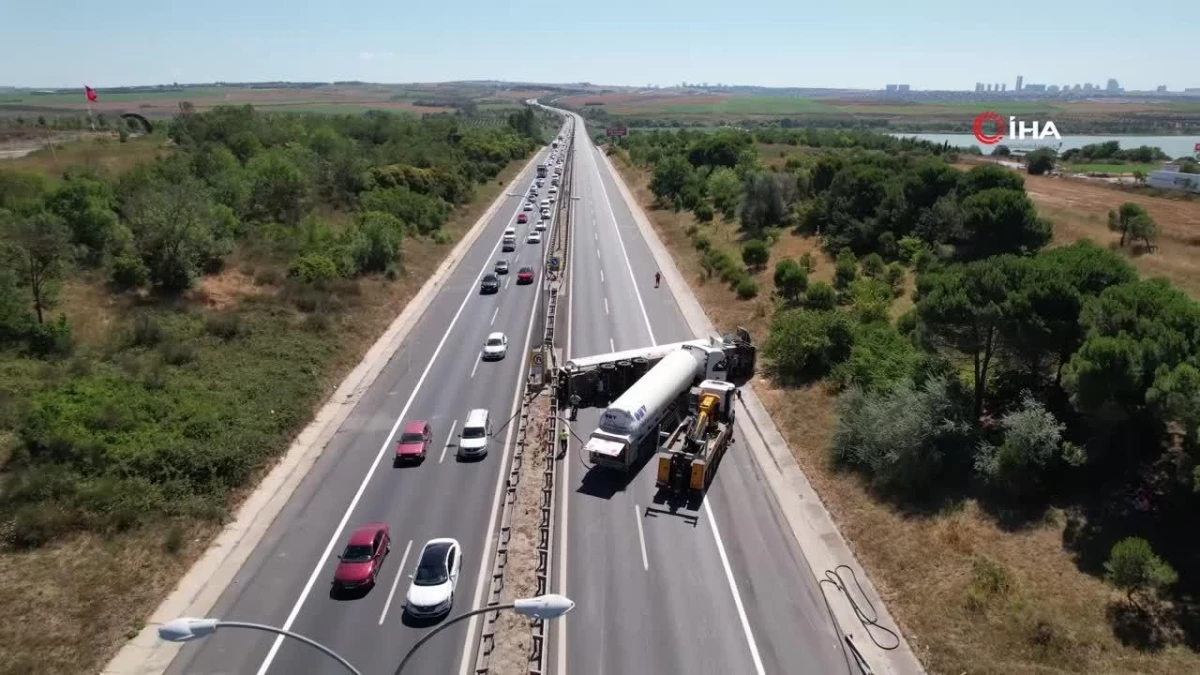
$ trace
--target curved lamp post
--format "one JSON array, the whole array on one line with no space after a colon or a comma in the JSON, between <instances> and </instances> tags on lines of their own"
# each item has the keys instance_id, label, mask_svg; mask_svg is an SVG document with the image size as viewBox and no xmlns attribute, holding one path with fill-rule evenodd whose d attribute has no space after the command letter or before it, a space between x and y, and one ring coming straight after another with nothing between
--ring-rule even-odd
<instances>
[{"instance_id":1,"label":"curved lamp post","mask_svg":"<svg viewBox=\"0 0 1200 675\"><path fill-rule=\"evenodd\" d=\"M573 609L575 603L565 596L557 594L547 594L527 599L518 599L511 603L492 606L472 610L448 620L426 634L411 647L397 667L394 675L399 675L416 651L425 643L441 631L467 618L488 612L510 609L521 615L541 620L550 620L560 617Z\"/></svg>"},{"instance_id":2,"label":"curved lamp post","mask_svg":"<svg viewBox=\"0 0 1200 675\"><path fill-rule=\"evenodd\" d=\"M238 628L262 631L290 638L309 645L324 653L341 664L351 675L363 675L352 664L329 648L309 638L290 631L262 624L236 621L223 621L218 619L181 617L162 624L158 629L159 638L172 642L187 642L208 636L220 628Z\"/></svg>"}]
</instances>

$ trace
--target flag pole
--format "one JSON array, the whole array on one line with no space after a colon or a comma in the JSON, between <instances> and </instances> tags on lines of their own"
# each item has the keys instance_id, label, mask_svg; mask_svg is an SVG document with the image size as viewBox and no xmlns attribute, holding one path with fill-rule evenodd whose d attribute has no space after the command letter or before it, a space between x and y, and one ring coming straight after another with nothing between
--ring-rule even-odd
<instances>
[{"instance_id":1,"label":"flag pole","mask_svg":"<svg viewBox=\"0 0 1200 675\"><path fill-rule=\"evenodd\" d=\"M95 126L92 111L92 99L93 93L90 87L85 84L85 97L87 100L87 112L91 131L95 132Z\"/></svg>"}]
</instances>

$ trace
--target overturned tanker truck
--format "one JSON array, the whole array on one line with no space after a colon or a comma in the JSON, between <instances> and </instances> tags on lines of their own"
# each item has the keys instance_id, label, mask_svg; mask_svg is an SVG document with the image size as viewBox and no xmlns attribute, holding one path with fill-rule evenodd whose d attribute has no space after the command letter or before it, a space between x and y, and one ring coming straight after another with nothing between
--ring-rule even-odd
<instances>
[{"instance_id":1,"label":"overturned tanker truck","mask_svg":"<svg viewBox=\"0 0 1200 675\"><path fill-rule=\"evenodd\" d=\"M649 453L659 449L689 419L700 403L702 384L711 389L715 383L729 383L729 391L749 380L754 374L756 350L747 331L739 328L736 333L718 338L693 340L570 360L558 372L557 393L560 400L570 401L573 408L606 407L598 426L583 448L593 465L627 472Z\"/></svg>"}]
</instances>

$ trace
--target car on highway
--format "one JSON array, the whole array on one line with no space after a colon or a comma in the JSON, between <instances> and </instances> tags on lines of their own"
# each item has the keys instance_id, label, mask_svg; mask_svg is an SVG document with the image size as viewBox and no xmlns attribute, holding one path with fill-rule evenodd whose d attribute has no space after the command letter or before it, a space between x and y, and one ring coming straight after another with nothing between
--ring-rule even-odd
<instances>
[{"instance_id":1,"label":"car on highway","mask_svg":"<svg viewBox=\"0 0 1200 675\"><path fill-rule=\"evenodd\" d=\"M552 185L549 189L549 194L552 195L556 194L558 190L557 191L557 187Z\"/></svg>"},{"instance_id":2,"label":"car on highway","mask_svg":"<svg viewBox=\"0 0 1200 675\"><path fill-rule=\"evenodd\" d=\"M538 188L542 188L544 185L544 180L540 179L537 182L537 186Z\"/></svg>"},{"instance_id":3,"label":"car on highway","mask_svg":"<svg viewBox=\"0 0 1200 675\"><path fill-rule=\"evenodd\" d=\"M540 231L535 230L535 231L530 232L527 238L527 244L540 244L542 240Z\"/></svg>"},{"instance_id":4,"label":"car on highway","mask_svg":"<svg viewBox=\"0 0 1200 675\"><path fill-rule=\"evenodd\" d=\"M532 267L526 266L519 269L517 276L517 284L532 284L534 280L534 272Z\"/></svg>"},{"instance_id":5,"label":"car on highway","mask_svg":"<svg viewBox=\"0 0 1200 675\"><path fill-rule=\"evenodd\" d=\"M541 218L535 225L535 229L540 232L547 229L547 221L545 218Z\"/></svg>"},{"instance_id":6,"label":"car on highway","mask_svg":"<svg viewBox=\"0 0 1200 675\"><path fill-rule=\"evenodd\" d=\"M350 590L368 588L374 585L383 562L391 547L390 528L387 523L375 522L358 527L351 535L346 546L338 557L339 561L334 573L333 586L340 590Z\"/></svg>"},{"instance_id":7,"label":"car on highway","mask_svg":"<svg viewBox=\"0 0 1200 675\"><path fill-rule=\"evenodd\" d=\"M551 216L550 209L547 207L543 207L540 212L541 218L545 219L549 219Z\"/></svg>"},{"instance_id":8,"label":"car on highway","mask_svg":"<svg viewBox=\"0 0 1200 675\"><path fill-rule=\"evenodd\" d=\"M405 611L412 617L429 617L442 615L451 611L461 566L462 551L457 540L450 538L440 538L431 540L424 545L418 558L418 563L406 596Z\"/></svg>"},{"instance_id":9,"label":"car on highway","mask_svg":"<svg viewBox=\"0 0 1200 675\"><path fill-rule=\"evenodd\" d=\"M554 194L550 194L549 200L552 204L556 202L557 198Z\"/></svg>"},{"instance_id":10,"label":"car on highway","mask_svg":"<svg viewBox=\"0 0 1200 675\"><path fill-rule=\"evenodd\" d=\"M505 259L497 260L494 270L494 274L508 274L510 266L509 261Z\"/></svg>"},{"instance_id":11,"label":"car on highway","mask_svg":"<svg viewBox=\"0 0 1200 675\"><path fill-rule=\"evenodd\" d=\"M486 457L488 450L488 444L491 434L490 414L487 409L474 409L469 412L459 435L459 440L456 455L458 459Z\"/></svg>"},{"instance_id":12,"label":"car on highway","mask_svg":"<svg viewBox=\"0 0 1200 675\"><path fill-rule=\"evenodd\" d=\"M506 336L501 332L495 332L488 335L485 341L482 354L484 360L498 360L502 359L506 356L508 340Z\"/></svg>"},{"instance_id":13,"label":"car on highway","mask_svg":"<svg viewBox=\"0 0 1200 675\"><path fill-rule=\"evenodd\" d=\"M532 201L528 201L524 204L523 209L525 211L532 211L534 206L533 202Z\"/></svg>"},{"instance_id":14,"label":"car on highway","mask_svg":"<svg viewBox=\"0 0 1200 675\"><path fill-rule=\"evenodd\" d=\"M497 293L500 289L500 281L497 275L493 273L489 273L484 276L481 281L481 285L480 289L482 294L486 294Z\"/></svg>"},{"instance_id":15,"label":"car on highway","mask_svg":"<svg viewBox=\"0 0 1200 675\"><path fill-rule=\"evenodd\" d=\"M520 213L517 219L517 224L524 224L528 222L528 217L526 213ZM528 209L531 210L533 209Z\"/></svg>"},{"instance_id":16,"label":"car on highway","mask_svg":"<svg viewBox=\"0 0 1200 675\"><path fill-rule=\"evenodd\" d=\"M395 463L413 462L420 462L425 459L433 438L432 428L429 422L421 420L414 420L406 423L396 446L395 453Z\"/></svg>"},{"instance_id":17,"label":"car on highway","mask_svg":"<svg viewBox=\"0 0 1200 675\"><path fill-rule=\"evenodd\" d=\"M502 252L512 252L516 250L516 242L515 237L509 237L505 236L503 240L502 245Z\"/></svg>"}]
</instances>

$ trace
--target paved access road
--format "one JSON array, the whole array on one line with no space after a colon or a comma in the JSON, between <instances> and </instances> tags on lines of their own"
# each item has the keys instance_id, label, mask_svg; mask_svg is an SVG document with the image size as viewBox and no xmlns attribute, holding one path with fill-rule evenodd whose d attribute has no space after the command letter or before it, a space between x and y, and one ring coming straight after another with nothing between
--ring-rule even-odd
<instances>
[{"instance_id":1,"label":"paved access road","mask_svg":"<svg viewBox=\"0 0 1200 675\"><path fill-rule=\"evenodd\" d=\"M577 601L576 611L551 625L551 672L561 675L663 674L714 675L832 675L849 672L819 588L759 476L740 429L703 506L689 518L653 510L654 478L653 460L626 486L604 479L602 470L589 475L575 439L559 480L555 589ZM571 358L705 337L692 334L668 288L654 288L655 263L612 175L577 118L573 194L575 201L569 262L570 286L566 354ZM581 410L572 430L584 438L596 427L600 410Z\"/></svg>"},{"instance_id":2,"label":"paved access road","mask_svg":"<svg viewBox=\"0 0 1200 675\"><path fill-rule=\"evenodd\" d=\"M211 616L283 626L331 647L368 675L390 674L405 652L427 629L402 624L404 597L421 546L432 537L455 537L465 553L455 600L455 614L478 605L481 568L490 569L492 550L484 561L485 540L494 529L502 465L507 465L514 425L504 426L514 411L535 309L539 304L542 246L524 243L531 224L515 224L533 175L532 168L512 185L513 196L509 196L433 300L431 306L356 407L212 611ZM263 674L300 675L336 672L337 665L305 645L231 629L186 646L167 671L174 675ZM330 584L338 555L355 526L382 519L392 526L393 545L374 589L358 600L331 599ZM468 640L466 621L427 643L404 672L442 675L459 672L465 650L473 651L476 639ZM495 431L490 452L482 462L457 463L453 443L468 409L490 408ZM394 469L391 461L398 422L414 419L432 420L436 439L423 466ZM504 331L510 340L507 358L497 362L478 361L484 338L492 331ZM512 263L498 294L480 296L479 281L501 256ZM501 253L501 233L510 224L517 228L517 251ZM516 271L523 265L532 265L539 276L536 284L517 286Z\"/></svg>"}]
</instances>

